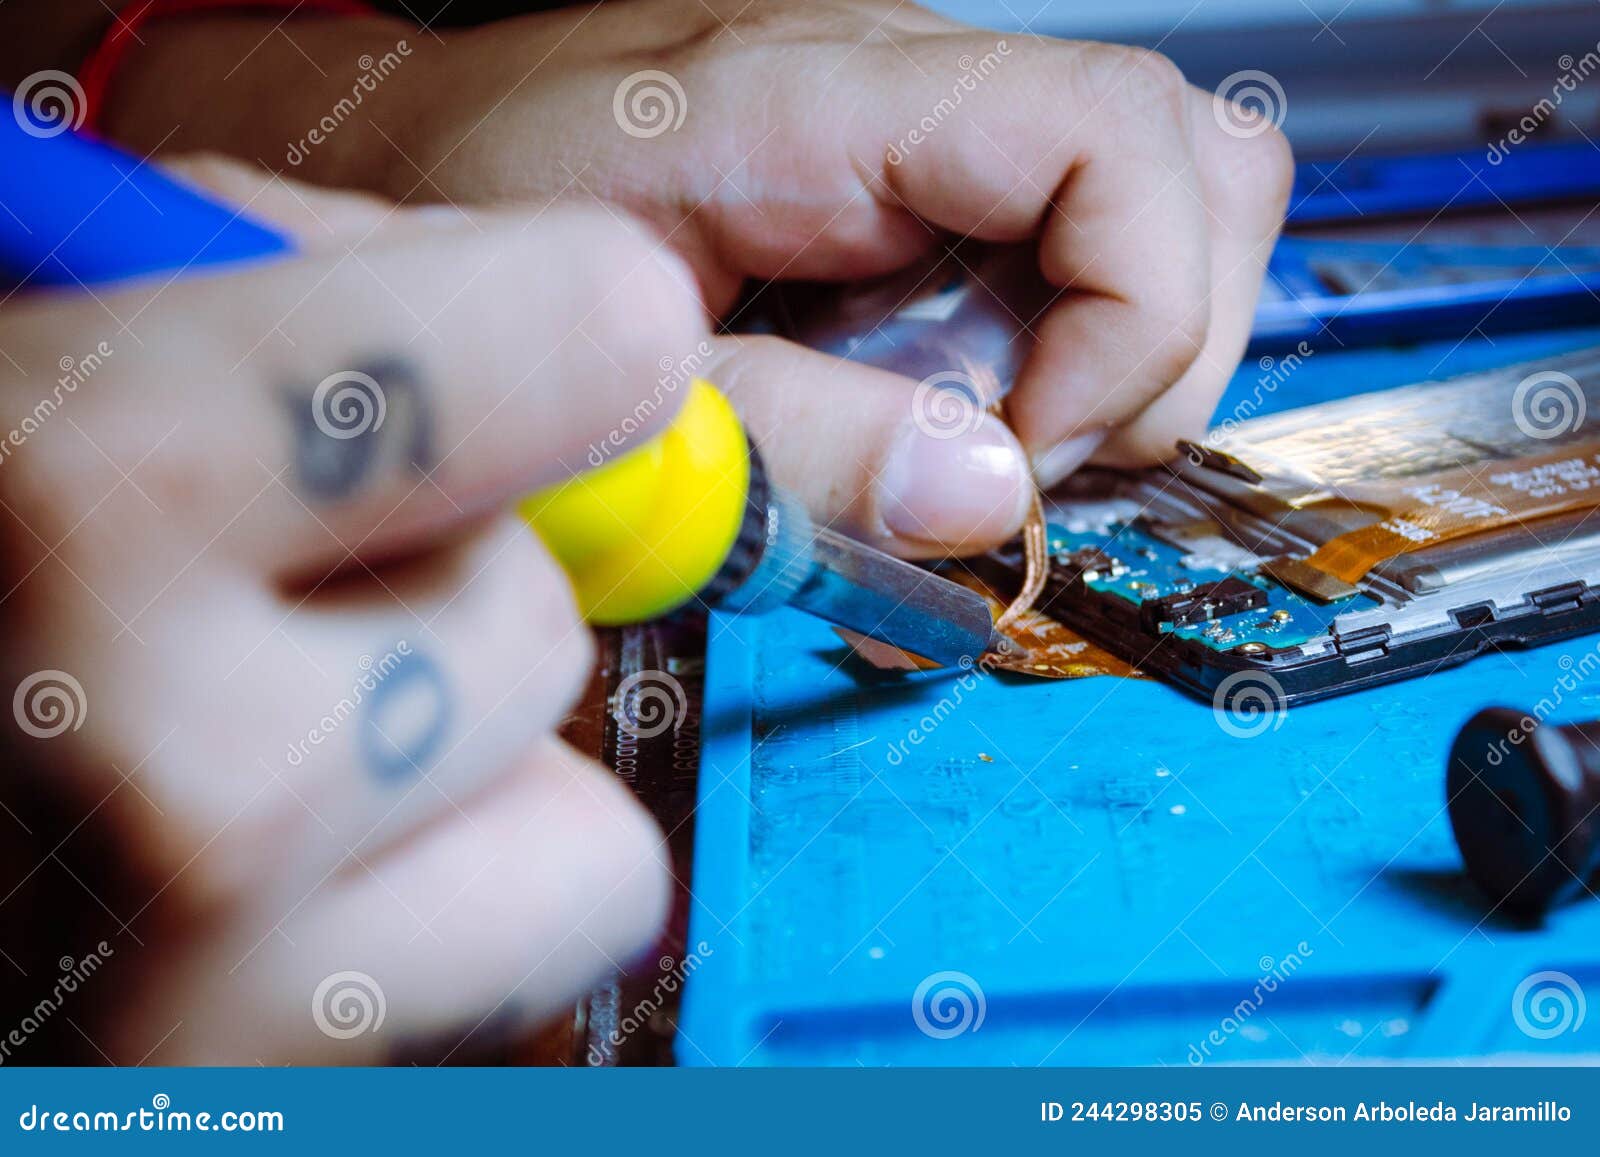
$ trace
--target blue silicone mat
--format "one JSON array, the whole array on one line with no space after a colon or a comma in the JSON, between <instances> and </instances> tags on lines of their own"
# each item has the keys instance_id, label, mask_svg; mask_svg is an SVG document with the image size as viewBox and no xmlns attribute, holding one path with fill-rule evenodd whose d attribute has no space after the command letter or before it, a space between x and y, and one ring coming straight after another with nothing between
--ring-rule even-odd
<instances>
[{"instance_id":1,"label":"blue silicone mat","mask_svg":"<svg viewBox=\"0 0 1600 1157\"><path fill-rule=\"evenodd\" d=\"M762 619L714 621L709 649L690 943L705 942L686 991L676 1055L686 1065L1131 1065L1600 1054L1600 1008L1589 1014L1585 994L1600 998L1600 903L1577 903L1534 930L1494 917L1462 875L1444 811L1444 759L1457 727L1479 707L1560 697L1557 719L1600 715L1600 635L1533 651L1498 653L1429 677L1292 709L1250 738L1227 733L1209 707L1155 681L1096 678L1070 682L862 674L823 623L788 611ZM1258 378L1273 367L1247 363L1220 409L1256 396L1259 412L1600 344L1599 330L1387 350L1316 353L1263 400Z\"/></svg>"}]
</instances>

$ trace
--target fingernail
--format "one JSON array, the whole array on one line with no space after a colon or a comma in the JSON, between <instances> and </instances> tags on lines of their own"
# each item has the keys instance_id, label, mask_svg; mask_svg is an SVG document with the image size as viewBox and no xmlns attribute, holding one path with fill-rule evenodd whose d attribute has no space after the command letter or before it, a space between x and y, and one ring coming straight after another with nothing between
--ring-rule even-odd
<instances>
[{"instance_id":1,"label":"fingernail","mask_svg":"<svg viewBox=\"0 0 1600 1157\"><path fill-rule=\"evenodd\" d=\"M896 439L879 480L881 516L888 530L902 538L950 546L998 542L1017 530L1024 516L1031 493L1025 456L1014 436L1002 422L986 414L975 428L950 437L947 431L926 432L914 422L908 423Z\"/></svg>"},{"instance_id":2,"label":"fingernail","mask_svg":"<svg viewBox=\"0 0 1600 1157\"><path fill-rule=\"evenodd\" d=\"M1034 481L1042 489L1050 487L1075 471L1086 462L1105 440L1106 432L1099 430L1069 438L1034 457L1032 470Z\"/></svg>"}]
</instances>

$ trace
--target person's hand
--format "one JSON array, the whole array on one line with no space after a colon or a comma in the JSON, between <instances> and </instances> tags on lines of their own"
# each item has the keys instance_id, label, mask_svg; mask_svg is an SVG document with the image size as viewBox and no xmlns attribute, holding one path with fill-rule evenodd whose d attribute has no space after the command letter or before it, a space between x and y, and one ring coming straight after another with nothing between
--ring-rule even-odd
<instances>
[{"instance_id":1,"label":"person's hand","mask_svg":"<svg viewBox=\"0 0 1600 1157\"><path fill-rule=\"evenodd\" d=\"M325 180L377 187L395 198L468 203L587 193L627 207L652 222L692 264L716 313L727 315L746 279L857 279L902 267L955 233L992 241L1035 241L1041 273L1062 292L1047 312L1021 319L1038 341L1006 406L1017 435L1046 482L1098 452L1104 460L1135 464L1171 455L1175 439L1200 433L1245 345L1263 272L1292 177L1287 145L1269 123L1244 127L1157 53L971 30L902 2L788 4L780 0L631 0L516 19L469 31L418 32L398 23L298 21L268 39L248 23L200 22L135 55L124 95L130 135L151 147L181 122L175 139L237 149ZM777 475L864 539L908 555L986 547L1015 531L1027 502L1018 445L995 419L948 440L922 436L909 422L915 383L763 338L721 340L710 376L730 392L764 442ZM305 138L335 98L348 95L354 57L379 60L402 38L408 45L357 108L342 109L318 144ZM196 94L217 106L245 105L210 127ZM312 92L294 109L278 93Z\"/></svg>"},{"instance_id":2,"label":"person's hand","mask_svg":"<svg viewBox=\"0 0 1600 1157\"><path fill-rule=\"evenodd\" d=\"M421 1041L441 1057L482 1031L549 1014L651 943L667 899L659 834L615 776L559 741L553 732L587 680L593 647L554 561L507 507L517 495L563 478L620 425L643 436L671 417L676 397L653 398L661 359L690 356L704 338L702 311L684 273L647 233L594 206L440 221L354 197L312 193L208 163L193 169L297 231L307 255L238 273L63 296L13 296L0 307L0 502L6 725L6 990L26 1010L50 995L59 968L83 971L46 1027L90 1059L136 1062L366 1062Z\"/></svg>"}]
</instances>

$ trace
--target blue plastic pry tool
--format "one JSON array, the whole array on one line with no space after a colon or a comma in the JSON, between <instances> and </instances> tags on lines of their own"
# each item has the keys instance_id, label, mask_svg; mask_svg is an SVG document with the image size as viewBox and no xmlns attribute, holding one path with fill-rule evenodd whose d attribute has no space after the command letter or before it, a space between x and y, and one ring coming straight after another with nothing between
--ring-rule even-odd
<instances>
[{"instance_id":1,"label":"blue plastic pry tool","mask_svg":"<svg viewBox=\"0 0 1600 1157\"><path fill-rule=\"evenodd\" d=\"M262 260L292 253L292 245L282 234L176 181L142 160L61 124L43 124L17 115L0 117L0 283L7 292L19 287L88 286L152 275Z\"/></svg>"}]
</instances>

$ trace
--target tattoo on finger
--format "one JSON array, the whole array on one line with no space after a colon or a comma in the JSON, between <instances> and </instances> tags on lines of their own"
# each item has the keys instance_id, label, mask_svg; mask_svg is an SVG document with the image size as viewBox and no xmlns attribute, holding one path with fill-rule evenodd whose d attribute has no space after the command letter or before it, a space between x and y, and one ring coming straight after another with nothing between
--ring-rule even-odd
<instances>
[{"instance_id":1,"label":"tattoo on finger","mask_svg":"<svg viewBox=\"0 0 1600 1157\"><path fill-rule=\"evenodd\" d=\"M423 653L411 649L375 688L363 704L364 716L358 735L363 764L376 779L389 784L425 774L439 757L450 731L453 709L451 689L443 670Z\"/></svg>"},{"instance_id":2,"label":"tattoo on finger","mask_svg":"<svg viewBox=\"0 0 1600 1157\"><path fill-rule=\"evenodd\" d=\"M390 471L430 471L435 464L432 410L417 367L405 359L389 357L367 360L324 377L313 389L295 385L281 391L291 424L294 474L300 490L309 499L327 503L347 500Z\"/></svg>"}]
</instances>

